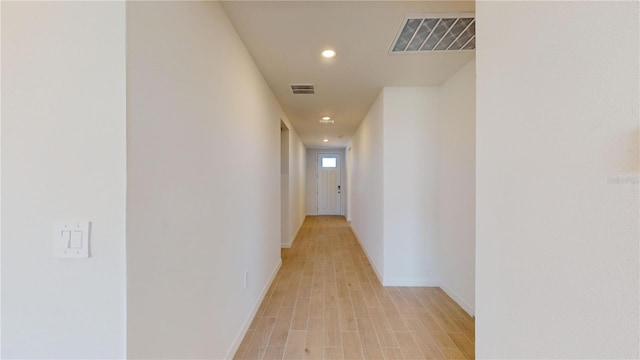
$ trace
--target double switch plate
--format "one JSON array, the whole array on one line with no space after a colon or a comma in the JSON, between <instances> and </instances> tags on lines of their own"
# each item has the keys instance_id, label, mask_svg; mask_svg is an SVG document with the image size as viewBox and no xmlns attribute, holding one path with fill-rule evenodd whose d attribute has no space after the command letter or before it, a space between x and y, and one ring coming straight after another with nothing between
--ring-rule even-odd
<instances>
[{"instance_id":1,"label":"double switch plate","mask_svg":"<svg viewBox=\"0 0 640 360\"><path fill-rule=\"evenodd\" d=\"M88 258L89 256L90 222L61 222L57 223L54 223L54 253L55 257L64 258Z\"/></svg>"}]
</instances>

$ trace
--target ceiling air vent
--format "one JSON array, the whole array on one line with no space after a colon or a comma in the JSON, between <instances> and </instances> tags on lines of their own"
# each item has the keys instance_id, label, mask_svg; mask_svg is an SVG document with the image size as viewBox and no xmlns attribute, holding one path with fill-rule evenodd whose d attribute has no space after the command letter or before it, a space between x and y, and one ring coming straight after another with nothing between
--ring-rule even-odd
<instances>
[{"instance_id":1,"label":"ceiling air vent","mask_svg":"<svg viewBox=\"0 0 640 360\"><path fill-rule=\"evenodd\" d=\"M441 15L431 16L409 16L403 22L390 50L390 53L411 53L431 51L464 50L475 50L475 19L474 14L456 14L458 15L446 16Z\"/></svg>"},{"instance_id":2,"label":"ceiling air vent","mask_svg":"<svg viewBox=\"0 0 640 360\"><path fill-rule=\"evenodd\" d=\"M315 94L315 85L313 84L291 84L290 86L293 94L297 95L302 94Z\"/></svg>"}]
</instances>

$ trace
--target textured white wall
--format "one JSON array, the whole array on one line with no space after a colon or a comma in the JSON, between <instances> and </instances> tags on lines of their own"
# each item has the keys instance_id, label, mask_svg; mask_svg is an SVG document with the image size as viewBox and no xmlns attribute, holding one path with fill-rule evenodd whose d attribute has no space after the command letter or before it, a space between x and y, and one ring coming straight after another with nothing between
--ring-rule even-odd
<instances>
[{"instance_id":1,"label":"textured white wall","mask_svg":"<svg viewBox=\"0 0 640 360\"><path fill-rule=\"evenodd\" d=\"M294 240L306 217L306 148L295 131L290 131L290 144L290 193L289 200L291 203L290 207L289 236L291 243Z\"/></svg>"},{"instance_id":2,"label":"textured white wall","mask_svg":"<svg viewBox=\"0 0 640 360\"><path fill-rule=\"evenodd\" d=\"M242 336L280 259L280 119L285 117L270 90L219 4L215 2L127 2L128 184L127 219L128 313L127 345L129 358L199 358L218 359L231 356ZM248 288L243 288L244 271L249 271Z\"/></svg>"},{"instance_id":3,"label":"textured white wall","mask_svg":"<svg viewBox=\"0 0 640 360\"><path fill-rule=\"evenodd\" d=\"M379 278L382 278L384 271L384 259L383 226L384 222L383 185L383 104L384 96L382 91L369 111L367 115L358 128L351 141L351 157L353 161L350 163L352 180L351 198L351 225Z\"/></svg>"},{"instance_id":4,"label":"textured white wall","mask_svg":"<svg viewBox=\"0 0 640 360\"><path fill-rule=\"evenodd\" d=\"M441 116L438 122L438 205L438 246L437 253L439 265L440 285L445 291L470 313L473 314L475 303L475 169L475 109L475 60L472 60L449 79L441 87Z\"/></svg>"},{"instance_id":5,"label":"textured white wall","mask_svg":"<svg viewBox=\"0 0 640 360\"><path fill-rule=\"evenodd\" d=\"M476 354L480 358L639 358L639 205L638 201L639 149L639 2L486 2L477 2L477 203Z\"/></svg>"},{"instance_id":6,"label":"textured white wall","mask_svg":"<svg viewBox=\"0 0 640 360\"><path fill-rule=\"evenodd\" d=\"M281 156L280 161L281 184L280 193L281 225L281 245L285 246L289 243L290 233L289 229L290 215L290 203L289 198L290 194L289 187L289 134L290 134L289 130L280 131L280 152Z\"/></svg>"},{"instance_id":7,"label":"textured white wall","mask_svg":"<svg viewBox=\"0 0 640 360\"><path fill-rule=\"evenodd\" d=\"M317 215L316 180L317 152L316 154L315 149L307 149L306 156L305 170L306 176L306 211L307 215Z\"/></svg>"},{"instance_id":8,"label":"textured white wall","mask_svg":"<svg viewBox=\"0 0 640 360\"><path fill-rule=\"evenodd\" d=\"M354 160L351 145L351 141L345 151L345 162L346 174L347 188L350 189L352 188L353 172L353 168L352 164ZM352 192L348 191L345 197L345 214L347 221L351 221L352 209Z\"/></svg>"},{"instance_id":9,"label":"textured white wall","mask_svg":"<svg viewBox=\"0 0 640 360\"><path fill-rule=\"evenodd\" d=\"M125 354L125 169L126 165L125 62L125 8L122 2L2 2L2 219L2 339L2 358L122 358ZM53 256L52 221L91 220L91 257L87 259L60 259Z\"/></svg>"},{"instance_id":10,"label":"textured white wall","mask_svg":"<svg viewBox=\"0 0 640 360\"><path fill-rule=\"evenodd\" d=\"M287 217L285 231L282 236L281 247L291 247L306 216L306 148L289 122L287 120L288 134L288 141L286 145L288 148L288 154L287 163L288 173L285 175L288 186L286 199L287 203Z\"/></svg>"},{"instance_id":11,"label":"textured white wall","mask_svg":"<svg viewBox=\"0 0 640 360\"><path fill-rule=\"evenodd\" d=\"M351 151L351 142L349 142L349 146L345 150L344 159L344 165L346 174L347 188L351 189L352 184L353 186L353 168L351 164L353 164L353 151ZM345 205L344 215L347 219L347 221L351 221L351 203L353 200L351 197L351 191L348 192L344 199Z\"/></svg>"},{"instance_id":12,"label":"textured white wall","mask_svg":"<svg viewBox=\"0 0 640 360\"><path fill-rule=\"evenodd\" d=\"M439 87L385 87L352 139L348 170L353 189L350 199L352 227L378 270L384 284L390 286L442 286L468 313L473 313L475 291L474 287L475 267L475 62L471 61ZM371 187L365 192L361 191L365 187ZM375 262L383 260L383 265Z\"/></svg>"},{"instance_id":13,"label":"textured white wall","mask_svg":"<svg viewBox=\"0 0 640 360\"><path fill-rule=\"evenodd\" d=\"M383 121L384 211L384 285L401 286L432 286L438 284L436 246L438 231L437 205L438 201L437 152L437 126L439 118L440 98L439 87L385 87L383 91L384 110Z\"/></svg>"}]
</instances>

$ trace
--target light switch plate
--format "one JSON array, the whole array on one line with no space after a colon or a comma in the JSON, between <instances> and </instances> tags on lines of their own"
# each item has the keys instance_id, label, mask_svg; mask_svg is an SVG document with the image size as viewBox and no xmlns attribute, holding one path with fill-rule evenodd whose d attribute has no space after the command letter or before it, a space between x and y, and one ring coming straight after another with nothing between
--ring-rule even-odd
<instances>
[{"instance_id":1,"label":"light switch plate","mask_svg":"<svg viewBox=\"0 0 640 360\"><path fill-rule=\"evenodd\" d=\"M88 258L90 255L89 251L90 239L90 222L55 222L53 231L54 247L54 253L55 257L66 258Z\"/></svg>"}]
</instances>

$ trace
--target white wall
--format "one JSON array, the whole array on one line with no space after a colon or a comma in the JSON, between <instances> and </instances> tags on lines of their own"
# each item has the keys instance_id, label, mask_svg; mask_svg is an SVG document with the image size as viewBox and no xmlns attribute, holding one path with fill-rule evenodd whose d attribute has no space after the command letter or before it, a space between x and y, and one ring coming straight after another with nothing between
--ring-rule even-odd
<instances>
[{"instance_id":1,"label":"white wall","mask_svg":"<svg viewBox=\"0 0 640 360\"><path fill-rule=\"evenodd\" d=\"M341 158L340 170L341 192L341 215L345 215L345 205L347 201L348 193L346 158L345 155L345 149L328 149L307 149L306 154L306 215L317 215L317 177L318 155L329 153L340 154Z\"/></svg>"},{"instance_id":2,"label":"white wall","mask_svg":"<svg viewBox=\"0 0 640 360\"><path fill-rule=\"evenodd\" d=\"M353 190L350 198L352 227L377 272L382 283L387 286L435 286L439 284L437 250L438 228L437 126L439 119L440 88L435 87L384 87L351 141L349 175Z\"/></svg>"},{"instance_id":3,"label":"white wall","mask_svg":"<svg viewBox=\"0 0 640 360\"><path fill-rule=\"evenodd\" d=\"M280 161L281 187L280 192L281 200L280 198L281 220L281 245L284 246L289 243L290 234L289 227L290 216L289 187L289 131L284 123L281 122L281 128L280 137L280 150L281 156Z\"/></svg>"},{"instance_id":4,"label":"white wall","mask_svg":"<svg viewBox=\"0 0 640 360\"><path fill-rule=\"evenodd\" d=\"M474 310L475 244L475 61L471 61L439 87L385 87L353 138L349 158L348 174L354 190L349 202L351 207L352 227L378 270L383 284L389 286L440 286L472 315ZM375 185L370 191L362 192L360 183ZM377 207L382 207L383 213L374 212ZM384 266L375 262L384 259ZM383 197L376 202L379 193Z\"/></svg>"},{"instance_id":5,"label":"white wall","mask_svg":"<svg viewBox=\"0 0 640 360\"><path fill-rule=\"evenodd\" d=\"M352 164L353 160L353 154L351 144L345 149L345 159L346 181L346 187L350 190L352 186L353 170ZM352 211L351 207L352 201L352 195L349 190L344 198L345 216L347 221L351 223L351 217Z\"/></svg>"},{"instance_id":6,"label":"white wall","mask_svg":"<svg viewBox=\"0 0 640 360\"><path fill-rule=\"evenodd\" d=\"M290 159L290 171L289 175L290 179L290 195L289 197L290 205L289 238L292 243L296 236L306 217L306 148L296 132L293 129L290 133Z\"/></svg>"},{"instance_id":7,"label":"white wall","mask_svg":"<svg viewBox=\"0 0 640 360\"><path fill-rule=\"evenodd\" d=\"M125 96L125 3L110 2L2 2L2 272L2 358L122 358L125 354L125 143L126 139ZM53 256L52 221L91 220L91 257L87 259L60 259Z\"/></svg>"},{"instance_id":8,"label":"white wall","mask_svg":"<svg viewBox=\"0 0 640 360\"><path fill-rule=\"evenodd\" d=\"M437 135L437 126L439 119L440 93L438 87L385 87L383 91L384 107L383 123L384 143L383 151L384 173L384 284L394 286L432 286L438 284L436 245L438 232Z\"/></svg>"},{"instance_id":9,"label":"white wall","mask_svg":"<svg viewBox=\"0 0 640 360\"><path fill-rule=\"evenodd\" d=\"M475 60L472 60L449 79L441 87L441 117L438 123L438 162L437 173L439 178L438 193L438 243L437 254L439 266L440 286L467 311L473 315L475 300L475 115Z\"/></svg>"},{"instance_id":10,"label":"white wall","mask_svg":"<svg viewBox=\"0 0 640 360\"><path fill-rule=\"evenodd\" d=\"M476 354L480 358L639 358L639 195L638 186L639 164L639 6L639 2L484 2L477 2L477 203Z\"/></svg>"},{"instance_id":11,"label":"white wall","mask_svg":"<svg viewBox=\"0 0 640 360\"><path fill-rule=\"evenodd\" d=\"M384 191L383 182L383 134L384 96L382 91L355 133L350 143L351 151L350 173L351 178L349 182L352 186L350 198L351 208L351 226L378 276L381 280L384 273L384 239L383 235L384 213L383 195Z\"/></svg>"},{"instance_id":12,"label":"white wall","mask_svg":"<svg viewBox=\"0 0 640 360\"><path fill-rule=\"evenodd\" d=\"M286 208L287 219L285 227L286 231L282 235L282 241L281 246L285 248L291 247L306 216L306 149L295 130L287 120L288 133L287 150L288 155L286 160L288 172L282 179L287 182L287 204Z\"/></svg>"},{"instance_id":13,"label":"white wall","mask_svg":"<svg viewBox=\"0 0 640 360\"><path fill-rule=\"evenodd\" d=\"M285 117L263 78L219 4L215 2L127 2L128 176L127 223L128 309L128 357L133 358L201 358L218 359L232 356L280 260L280 119ZM247 290L243 288L244 271L249 271Z\"/></svg>"},{"instance_id":14,"label":"white wall","mask_svg":"<svg viewBox=\"0 0 640 360\"><path fill-rule=\"evenodd\" d=\"M307 149L306 156L306 172L305 170L306 178L306 211L307 215L317 215L317 200L316 196L317 186L316 180L317 180L316 170L317 164L317 153L315 149Z\"/></svg>"}]
</instances>

